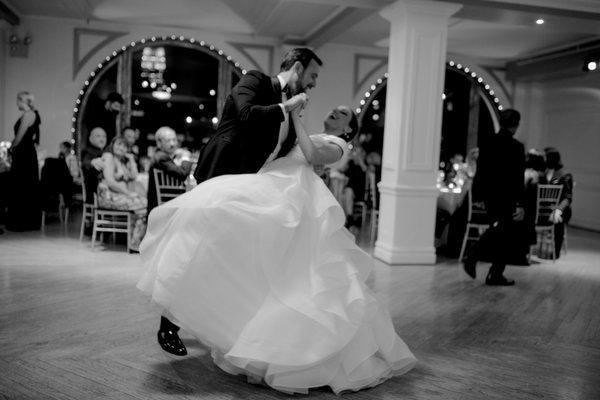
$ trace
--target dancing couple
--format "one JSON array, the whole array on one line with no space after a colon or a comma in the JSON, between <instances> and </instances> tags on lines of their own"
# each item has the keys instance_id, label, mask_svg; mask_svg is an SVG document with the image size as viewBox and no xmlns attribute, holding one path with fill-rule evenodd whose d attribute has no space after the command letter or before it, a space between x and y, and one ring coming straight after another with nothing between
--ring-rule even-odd
<instances>
[{"instance_id":1,"label":"dancing couple","mask_svg":"<svg viewBox=\"0 0 600 400\"><path fill-rule=\"evenodd\" d=\"M250 382L261 382L286 393L306 393L310 387L329 386L336 393L372 387L393 376L403 374L415 365L416 359L394 329L389 312L364 283L373 267L372 259L356 245L353 237L344 227L345 213L322 181L313 171L313 166L334 163L348 152L348 144L358 132L357 117L348 106L338 106L326 116L323 133L309 136L299 116L308 101L307 91L315 86L322 61L307 48L295 48L285 54L279 75L272 78L256 71L249 71L233 89L227 99L217 132L203 149L194 176L200 184L192 190L154 209L149 217L147 234L141 245L141 257L147 269L137 286L164 310L157 339L164 350L176 355L186 355L186 350L177 333L180 325L210 348L214 363L228 373L245 375Z\"/></svg>"}]
</instances>

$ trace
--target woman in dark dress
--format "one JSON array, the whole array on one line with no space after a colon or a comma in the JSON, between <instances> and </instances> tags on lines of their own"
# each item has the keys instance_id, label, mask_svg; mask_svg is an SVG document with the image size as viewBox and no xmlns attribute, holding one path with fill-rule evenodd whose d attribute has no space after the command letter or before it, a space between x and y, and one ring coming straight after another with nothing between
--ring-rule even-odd
<instances>
[{"instance_id":1,"label":"woman in dark dress","mask_svg":"<svg viewBox=\"0 0 600 400\"><path fill-rule=\"evenodd\" d=\"M12 143L11 150L12 162L10 178L11 182L9 197L6 228L15 231L37 230L40 226L41 210L39 202L39 173L37 155L35 144L39 143L39 135L40 117L33 104L34 96L28 92L20 92L17 96L17 105L22 114L14 126L15 137Z\"/></svg>"}]
</instances>

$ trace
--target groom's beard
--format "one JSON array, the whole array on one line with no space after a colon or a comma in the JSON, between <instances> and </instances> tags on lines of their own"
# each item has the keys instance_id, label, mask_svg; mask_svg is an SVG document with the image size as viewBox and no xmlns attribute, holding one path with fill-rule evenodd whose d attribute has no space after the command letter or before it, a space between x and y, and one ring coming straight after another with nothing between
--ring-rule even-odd
<instances>
[{"instance_id":1,"label":"groom's beard","mask_svg":"<svg viewBox=\"0 0 600 400\"><path fill-rule=\"evenodd\" d=\"M296 87L290 90L291 96L294 96L305 92L305 88L304 87L296 86Z\"/></svg>"}]
</instances>

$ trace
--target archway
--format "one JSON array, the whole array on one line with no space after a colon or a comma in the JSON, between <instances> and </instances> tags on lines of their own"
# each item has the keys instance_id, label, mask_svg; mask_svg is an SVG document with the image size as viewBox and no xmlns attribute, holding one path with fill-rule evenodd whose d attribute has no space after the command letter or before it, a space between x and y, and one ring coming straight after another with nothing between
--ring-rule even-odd
<instances>
[{"instance_id":1,"label":"archway","mask_svg":"<svg viewBox=\"0 0 600 400\"><path fill-rule=\"evenodd\" d=\"M158 127L168 125L175 129L182 143L193 149L198 148L214 131L227 94L246 71L230 56L214 46L203 41L174 35L144 38L115 50L95 67L84 82L74 105L71 132L78 152L85 143L94 122L92 116L95 110L103 108L105 96L114 91L121 93L124 99L123 109L116 121L114 131L108 134L112 136L128 125L141 130L140 145L145 148L153 143L153 134Z\"/></svg>"},{"instance_id":2,"label":"archway","mask_svg":"<svg viewBox=\"0 0 600 400\"><path fill-rule=\"evenodd\" d=\"M465 157L470 149L477 147L478 142L484 137L492 134L497 130L499 113L503 108L493 89L475 72L469 67L450 60L446 65L445 89L442 95L444 103L441 139L440 163L445 163L456 154L460 154ZM364 94L356 110L361 123L362 139L367 151L377 151L381 154L383 143L383 131L386 109L385 104L388 73L376 80Z\"/></svg>"}]
</instances>

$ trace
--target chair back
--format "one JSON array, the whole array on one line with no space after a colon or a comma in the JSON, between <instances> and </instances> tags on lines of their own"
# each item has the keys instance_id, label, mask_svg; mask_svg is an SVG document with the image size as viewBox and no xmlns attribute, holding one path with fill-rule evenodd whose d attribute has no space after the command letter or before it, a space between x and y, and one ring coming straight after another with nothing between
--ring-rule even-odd
<instances>
[{"instance_id":1,"label":"chair back","mask_svg":"<svg viewBox=\"0 0 600 400\"><path fill-rule=\"evenodd\" d=\"M163 170L154 169L154 177L156 190L157 200L157 204L160 205L168 201L173 199L182 194L186 192L185 186L185 182L177 178L167 174Z\"/></svg>"},{"instance_id":2,"label":"chair back","mask_svg":"<svg viewBox=\"0 0 600 400\"><path fill-rule=\"evenodd\" d=\"M79 173L82 179L81 180L82 196L83 204L89 204L95 206L93 207L97 207L97 199L95 191L93 193L93 203L88 203L88 198L87 200L88 195L85 176L81 167L79 167Z\"/></svg>"},{"instance_id":3,"label":"chair back","mask_svg":"<svg viewBox=\"0 0 600 400\"><path fill-rule=\"evenodd\" d=\"M536 212L535 225L553 225L549 218L552 213L558 206L563 187L563 185L538 184L537 191Z\"/></svg>"},{"instance_id":4,"label":"chair back","mask_svg":"<svg viewBox=\"0 0 600 400\"><path fill-rule=\"evenodd\" d=\"M366 185L365 195L367 204L370 204L373 209L378 209L377 196L378 196L377 189L377 185L375 171L367 170L366 174L365 187Z\"/></svg>"},{"instance_id":5,"label":"chair back","mask_svg":"<svg viewBox=\"0 0 600 400\"><path fill-rule=\"evenodd\" d=\"M473 200L472 187L467 190L468 211L467 220L468 223L485 225L489 224L487 212L483 203L479 202L475 203Z\"/></svg>"}]
</instances>

